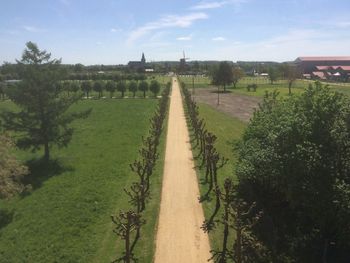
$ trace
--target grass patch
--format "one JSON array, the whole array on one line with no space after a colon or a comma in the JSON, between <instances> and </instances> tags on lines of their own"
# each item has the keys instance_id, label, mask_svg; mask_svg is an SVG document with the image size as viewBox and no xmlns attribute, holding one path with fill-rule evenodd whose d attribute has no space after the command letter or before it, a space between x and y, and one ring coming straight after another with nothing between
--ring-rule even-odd
<instances>
[{"instance_id":1,"label":"grass patch","mask_svg":"<svg viewBox=\"0 0 350 263\"><path fill-rule=\"evenodd\" d=\"M289 92L287 80L278 80L271 84L268 78L262 77L244 77L237 83L237 87L235 89L231 86L227 87L227 90L240 94L251 96L259 97L263 97L266 91L271 92L275 90L279 90L280 96L287 96ZM184 82L189 90L193 88L203 88L214 87L211 84L211 79L208 77L204 77L198 76L194 77L194 83L192 77L188 77L182 76L180 80ZM324 85L328 84L331 89L345 94L350 96L350 83L344 83L322 82ZM293 83L292 89L292 93L296 94L300 94L307 88L310 83L314 83L314 81L308 80L298 80ZM257 92L247 91L247 86L250 84L258 84Z\"/></svg>"},{"instance_id":2,"label":"grass patch","mask_svg":"<svg viewBox=\"0 0 350 263\"><path fill-rule=\"evenodd\" d=\"M138 150L141 145L141 137L146 135L149 127L149 119L154 113L157 100L153 99L146 100L97 100L83 101L74 106L74 110L83 110L92 106L93 112L87 120L80 120L74 123L75 131L72 142L67 149L52 149L53 167L45 167L35 160L30 162L36 190L24 197L18 197L9 201L0 200L0 210L11 211L10 215L6 219L6 223L0 229L0 262L109 262L118 257L123 249L123 244L112 231L113 227L109 216L121 209L129 209L128 199L122 189L128 186L137 178L130 171L129 165L138 155ZM136 256L144 262L152 262L154 251L154 235L159 207L161 180L163 170L164 152L164 133L159 148L160 158L152 178L152 199L149 204L145 216L147 223L142 230L142 235L136 249ZM18 156L23 160L28 161L39 158L42 153L35 154L22 151L18 151ZM10 101L0 102L0 110L4 108L16 108ZM48 168L55 168L53 173L49 173Z\"/></svg>"}]
</instances>

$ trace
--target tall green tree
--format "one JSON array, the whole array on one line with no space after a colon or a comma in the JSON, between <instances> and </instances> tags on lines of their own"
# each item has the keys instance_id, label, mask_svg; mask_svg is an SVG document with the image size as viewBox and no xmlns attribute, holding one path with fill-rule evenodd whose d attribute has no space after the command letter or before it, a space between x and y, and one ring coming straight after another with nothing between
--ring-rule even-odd
<instances>
[{"instance_id":1,"label":"tall green tree","mask_svg":"<svg viewBox=\"0 0 350 263\"><path fill-rule=\"evenodd\" d=\"M278 78L279 74L278 73L278 69L277 71L276 67L270 66L268 70L268 76L271 83L272 85Z\"/></svg>"},{"instance_id":2,"label":"tall green tree","mask_svg":"<svg viewBox=\"0 0 350 263\"><path fill-rule=\"evenodd\" d=\"M160 83L156 80L152 80L150 84L150 90L154 95L155 98L160 91Z\"/></svg>"},{"instance_id":3,"label":"tall green tree","mask_svg":"<svg viewBox=\"0 0 350 263\"><path fill-rule=\"evenodd\" d=\"M87 80L86 80L82 82L81 87L82 90L85 94L87 99L88 97L89 99L89 93L91 92L92 88L92 82Z\"/></svg>"},{"instance_id":4,"label":"tall green tree","mask_svg":"<svg viewBox=\"0 0 350 263\"><path fill-rule=\"evenodd\" d=\"M11 100L18 106L19 110L15 112L9 111L4 111L1 115L5 129L18 132L17 141L18 147L35 151L44 147L44 158L47 162L50 157L50 145L57 145L61 147L67 146L72 137L73 131L70 125L75 119L87 117L91 110L80 112L70 112L69 109L71 105L77 102L80 98L79 96L66 97L61 95L57 89L57 84L65 77L65 73L61 67L61 60L51 59L51 54L46 51L41 51L35 43L28 42L22 56L21 60L17 62L20 70L19 74L22 81L18 84L9 89L7 93Z\"/></svg>"},{"instance_id":5,"label":"tall green tree","mask_svg":"<svg viewBox=\"0 0 350 263\"><path fill-rule=\"evenodd\" d=\"M115 81L111 80L107 82L106 85L106 91L110 93L110 98L112 98L116 90L117 86Z\"/></svg>"},{"instance_id":6,"label":"tall green tree","mask_svg":"<svg viewBox=\"0 0 350 263\"><path fill-rule=\"evenodd\" d=\"M300 96L290 97L284 100L276 100L276 94L267 96L244 133L243 138L237 148L239 157L237 172L239 180L239 195L249 205L255 203L257 210L264 212L260 222L254 229L254 233L272 253L274 262L348 262L350 247L350 133L350 101L346 96L339 93L331 92L328 87L323 87L319 82L311 86ZM254 218L254 213L250 213L250 219Z\"/></svg>"},{"instance_id":7,"label":"tall green tree","mask_svg":"<svg viewBox=\"0 0 350 263\"><path fill-rule=\"evenodd\" d=\"M5 83L0 81L0 99L3 100L5 99L5 90L6 86Z\"/></svg>"},{"instance_id":8,"label":"tall green tree","mask_svg":"<svg viewBox=\"0 0 350 263\"><path fill-rule=\"evenodd\" d=\"M121 97L124 98L124 95L127 89L126 82L122 80L123 81L119 81L117 84L117 89L120 93L121 91Z\"/></svg>"},{"instance_id":9,"label":"tall green tree","mask_svg":"<svg viewBox=\"0 0 350 263\"><path fill-rule=\"evenodd\" d=\"M103 81L101 80L96 80L98 81L94 81L93 87L94 91L98 93L98 98L104 97L103 96L103 91L105 86Z\"/></svg>"},{"instance_id":10,"label":"tall green tree","mask_svg":"<svg viewBox=\"0 0 350 263\"><path fill-rule=\"evenodd\" d=\"M289 95L293 94L292 93L292 87L295 82L300 76L301 75L296 66L292 64L283 63L280 67L282 74L287 81L288 85Z\"/></svg>"},{"instance_id":11,"label":"tall green tree","mask_svg":"<svg viewBox=\"0 0 350 263\"><path fill-rule=\"evenodd\" d=\"M219 68L215 68L212 74L212 82L214 85L223 86L224 91L226 91L226 86L232 84L233 80L233 73L232 66L227 62L221 62L218 67Z\"/></svg>"},{"instance_id":12,"label":"tall green tree","mask_svg":"<svg viewBox=\"0 0 350 263\"><path fill-rule=\"evenodd\" d=\"M138 87L137 82L135 81L130 81L128 85L128 87L129 91L133 93L133 97L135 97Z\"/></svg>"},{"instance_id":13,"label":"tall green tree","mask_svg":"<svg viewBox=\"0 0 350 263\"><path fill-rule=\"evenodd\" d=\"M138 87L139 90L143 92L143 96L145 99L146 95L147 90L148 92L149 87L148 82L144 80L142 81L140 81Z\"/></svg>"},{"instance_id":14,"label":"tall green tree","mask_svg":"<svg viewBox=\"0 0 350 263\"><path fill-rule=\"evenodd\" d=\"M240 68L238 67L234 67L232 71L232 82L234 86L235 89L236 87L236 86L239 80L245 76L245 75L244 71Z\"/></svg>"}]
</instances>

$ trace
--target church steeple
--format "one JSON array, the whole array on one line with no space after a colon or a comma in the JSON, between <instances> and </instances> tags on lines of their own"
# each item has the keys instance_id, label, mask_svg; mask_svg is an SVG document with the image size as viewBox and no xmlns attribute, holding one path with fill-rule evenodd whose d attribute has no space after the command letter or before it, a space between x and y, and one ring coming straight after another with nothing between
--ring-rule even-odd
<instances>
[{"instance_id":1,"label":"church steeple","mask_svg":"<svg viewBox=\"0 0 350 263\"><path fill-rule=\"evenodd\" d=\"M142 53L141 63L144 64L146 63L146 59L145 58L144 53Z\"/></svg>"}]
</instances>

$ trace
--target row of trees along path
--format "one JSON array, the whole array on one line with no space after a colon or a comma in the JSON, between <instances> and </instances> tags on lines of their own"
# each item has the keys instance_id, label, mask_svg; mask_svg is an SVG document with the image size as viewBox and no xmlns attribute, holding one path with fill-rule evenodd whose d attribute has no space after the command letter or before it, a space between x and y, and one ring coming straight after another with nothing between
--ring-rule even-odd
<instances>
[{"instance_id":1,"label":"row of trees along path","mask_svg":"<svg viewBox=\"0 0 350 263\"><path fill-rule=\"evenodd\" d=\"M201 205L198 201L199 192L198 183L194 166L190 142L180 91L177 79L173 77L173 85L169 113L168 132L167 136L165 162L158 229L156 243L155 263L188 262L206 262L210 256L210 248L208 236L200 228L204 220L204 215Z\"/></svg>"}]
</instances>

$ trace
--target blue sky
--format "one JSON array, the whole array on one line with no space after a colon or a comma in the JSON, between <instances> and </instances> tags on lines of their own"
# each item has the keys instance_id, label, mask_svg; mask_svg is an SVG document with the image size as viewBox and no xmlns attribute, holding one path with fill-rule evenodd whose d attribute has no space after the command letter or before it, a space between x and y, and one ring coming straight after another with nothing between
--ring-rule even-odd
<instances>
[{"instance_id":1,"label":"blue sky","mask_svg":"<svg viewBox=\"0 0 350 263\"><path fill-rule=\"evenodd\" d=\"M143 51L148 61L157 60L178 60L182 55L182 49L193 60L258 60L281 61L294 60L297 56L318 55L350 55L350 0L210 0L206 1L194 0L94 0L0 0L0 63L7 61L12 62L21 57L26 41L32 41L38 44L39 48L49 50L55 58L62 58L63 63L106 64L122 64L132 60L139 60Z\"/></svg>"}]
</instances>

